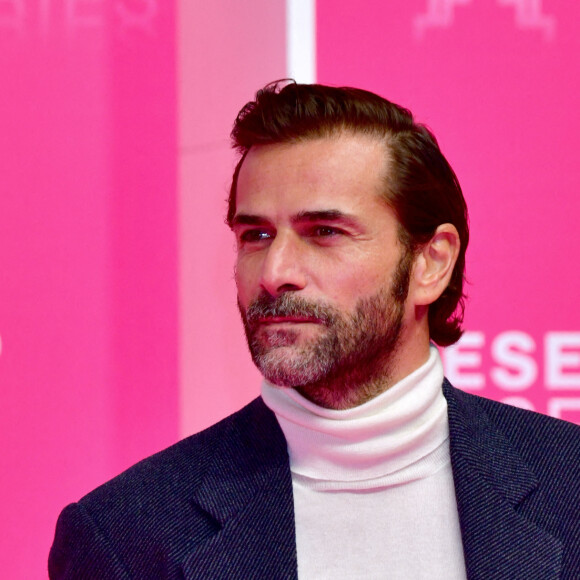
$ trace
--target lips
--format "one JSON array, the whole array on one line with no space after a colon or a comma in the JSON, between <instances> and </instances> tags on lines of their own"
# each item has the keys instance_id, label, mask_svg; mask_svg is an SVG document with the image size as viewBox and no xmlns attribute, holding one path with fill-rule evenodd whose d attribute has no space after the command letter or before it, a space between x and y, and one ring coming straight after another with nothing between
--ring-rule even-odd
<instances>
[{"instance_id":1,"label":"lips","mask_svg":"<svg viewBox=\"0 0 580 580\"><path fill-rule=\"evenodd\" d=\"M246 308L239 307L246 324L250 327L284 325L288 328L293 325L306 324L331 325L334 318L332 310L329 306L303 299L289 292L276 297L263 293L259 296Z\"/></svg>"},{"instance_id":2,"label":"lips","mask_svg":"<svg viewBox=\"0 0 580 580\"><path fill-rule=\"evenodd\" d=\"M319 324L323 322L315 317L291 316L274 316L272 317L262 317L257 320L261 324L270 324L291 323L295 324L308 323L314 323Z\"/></svg>"}]
</instances>

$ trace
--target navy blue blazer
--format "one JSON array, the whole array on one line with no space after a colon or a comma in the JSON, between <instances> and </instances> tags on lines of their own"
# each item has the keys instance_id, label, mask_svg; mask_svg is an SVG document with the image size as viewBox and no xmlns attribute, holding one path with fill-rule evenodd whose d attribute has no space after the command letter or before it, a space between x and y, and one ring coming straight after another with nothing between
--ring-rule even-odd
<instances>
[{"instance_id":1,"label":"navy blue blazer","mask_svg":"<svg viewBox=\"0 0 580 580\"><path fill-rule=\"evenodd\" d=\"M255 579L297 579L297 565L291 476L285 439L274 415L259 397L240 411L209 428L141 462L62 511L48 561L51 579ZM461 392L445 381L443 387L448 404L451 457L468 579L472 580L521 580L580 579L580 430L578 426Z\"/></svg>"}]
</instances>

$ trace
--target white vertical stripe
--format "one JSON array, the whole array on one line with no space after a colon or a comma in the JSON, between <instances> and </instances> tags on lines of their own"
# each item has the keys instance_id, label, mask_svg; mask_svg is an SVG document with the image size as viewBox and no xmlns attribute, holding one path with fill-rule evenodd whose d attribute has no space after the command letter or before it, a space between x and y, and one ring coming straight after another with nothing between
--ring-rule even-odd
<instances>
[{"instance_id":1,"label":"white vertical stripe","mask_svg":"<svg viewBox=\"0 0 580 580\"><path fill-rule=\"evenodd\" d=\"M286 0L286 32L287 76L301 83L316 83L316 0Z\"/></svg>"}]
</instances>

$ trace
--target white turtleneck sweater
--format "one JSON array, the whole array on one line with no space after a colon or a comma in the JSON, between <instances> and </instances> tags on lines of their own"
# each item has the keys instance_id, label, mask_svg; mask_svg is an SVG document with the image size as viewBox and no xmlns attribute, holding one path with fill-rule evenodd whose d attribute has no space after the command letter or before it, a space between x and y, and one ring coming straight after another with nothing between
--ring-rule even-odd
<instances>
[{"instance_id":1,"label":"white turtleneck sweater","mask_svg":"<svg viewBox=\"0 0 580 580\"><path fill-rule=\"evenodd\" d=\"M262 396L267 406L275 413L288 443L293 486L299 579L345 578L409 580L464 580L466 575L449 452L449 434L446 401L442 393L443 369L437 349L432 346L429 359L424 365L377 397L355 408L340 411L322 408L310 402L292 389L276 387L268 383L262 385Z\"/></svg>"}]
</instances>

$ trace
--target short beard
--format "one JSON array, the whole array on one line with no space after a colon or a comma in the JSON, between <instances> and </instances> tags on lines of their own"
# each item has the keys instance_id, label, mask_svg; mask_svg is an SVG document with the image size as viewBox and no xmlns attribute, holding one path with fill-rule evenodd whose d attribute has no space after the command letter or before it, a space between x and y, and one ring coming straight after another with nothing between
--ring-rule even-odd
<instances>
[{"instance_id":1,"label":"short beard","mask_svg":"<svg viewBox=\"0 0 580 580\"><path fill-rule=\"evenodd\" d=\"M308 399L323 407L341 409L357 406L374 397L390 386L403 325L405 301L407 297L413 256L411 251L405 250L397 266L390 287L381 290L373 296L360 300L352 314L345 314L330 305L310 302L288 291L275 298L265 293L252 302L246 311L239 305L252 358L266 380L276 385L294 388ZM316 318L323 327L321 336L300 347L284 352L280 348L293 346L299 333L293 330L271 330L260 336L261 327L258 321L263 317L301 316Z\"/></svg>"}]
</instances>

